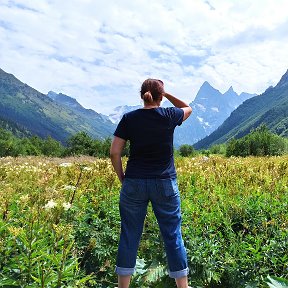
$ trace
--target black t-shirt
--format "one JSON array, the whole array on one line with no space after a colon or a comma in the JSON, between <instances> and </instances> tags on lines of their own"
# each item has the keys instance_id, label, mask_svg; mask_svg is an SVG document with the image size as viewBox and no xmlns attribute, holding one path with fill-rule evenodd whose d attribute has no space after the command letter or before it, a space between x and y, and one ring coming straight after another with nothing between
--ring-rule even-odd
<instances>
[{"instance_id":1,"label":"black t-shirt","mask_svg":"<svg viewBox=\"0 0 288 288\"><path fill-rule=\"evenodd\" d=\"M125 175L128 178L172 178L176 177L176 173L174 164L173 149L173 136L175 127L182 124L184 112L181 108L172 107L166 108L158 107L160 108L144 109L140 109L124 114L113 135L126 140L130 140L130 155L127 164Z\"/></svg>"}]
</instances>

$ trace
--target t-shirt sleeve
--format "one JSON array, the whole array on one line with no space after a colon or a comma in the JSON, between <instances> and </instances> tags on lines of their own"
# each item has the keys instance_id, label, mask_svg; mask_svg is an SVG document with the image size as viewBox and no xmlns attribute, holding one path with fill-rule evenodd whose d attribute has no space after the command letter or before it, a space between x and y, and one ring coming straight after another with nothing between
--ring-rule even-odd
<instances>
[{"instance_id":1,"label":"t-shirt sleeve","mask_svg":"<svg viewBox=\"0 0 288 288\"><path fill-rule=\"evenodd\" d=\"M168 107L170 108L166 108L166 113L170 119L172 124L172 126L176 127L177 125L179 126L181 125L183 121L184 113L183 109L175 107Z\"/></svg>"},{"instance_id":2,"label":"t-shirt sleeve","mask_svg":"<svg viewBox=\"0 0 288 288\"><path fill-rule=\"evenodd\" d=\"M125 139L123 140L128 140L128 131L127 122L126 124L127 120L125 113L122 118L118 124L115 131L113 135L120 138Z\"/></svg>"},{"instance_id":3,"label":"t-shirt sleeve","mask_svg":"<svg viewBox=\"0 0 288 288\"><path fill-rule=\"evenodd\" d=\"M182 124L184 116L184 112L183 109L175 107L174 110L175 108L175 117L174 122L176 127L177 125L180 126Z\"/></svg>"}]
</instances>

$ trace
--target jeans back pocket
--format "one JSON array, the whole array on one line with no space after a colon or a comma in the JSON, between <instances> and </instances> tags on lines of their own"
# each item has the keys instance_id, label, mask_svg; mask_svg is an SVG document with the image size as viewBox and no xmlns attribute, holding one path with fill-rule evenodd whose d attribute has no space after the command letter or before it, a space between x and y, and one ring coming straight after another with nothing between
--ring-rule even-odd
<instances>
[{"instance_id":1,"label":"jeans back pocket","mask_svg":"<svg viewBox=\"0 0 288 288\"><path fill-rule=\"evenodd\" d=\"M179 191L178 187L177 180L176 178L170 178L166 179L159 179L157 187L158 187L158 192L162 194L162 195L166 197L170 197L179 195Z\"/></svg>"}]
</instances>

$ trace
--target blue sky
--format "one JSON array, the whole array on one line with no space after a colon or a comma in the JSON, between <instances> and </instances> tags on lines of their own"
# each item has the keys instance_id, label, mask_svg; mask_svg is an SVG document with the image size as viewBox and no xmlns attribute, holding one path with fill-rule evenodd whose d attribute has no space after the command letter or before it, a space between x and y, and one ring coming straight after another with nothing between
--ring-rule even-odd
<instances>
[{"instance_id":1,"label":"blue sky","mask_svg":"<svg viewBox=\"0 0 288 288\"><path fill-rule=\"evenodd\" d=\"M141 84L148 77L158 78L164 81L166 90L190 103L195 97L201 85L206 81L223 93L232 85L236 92L262 93L268 87L277 83L288 68L288 17L287 0L176 0L157 0L153 1L141 0L72 0L68 1L54 0L0 0L0 68L43 93L47 94L49 90L75 97L85 108L91 108L98 112L108 114L118 105L138 105L140 101L139 92Z\"/></svg>"}]
</instances>

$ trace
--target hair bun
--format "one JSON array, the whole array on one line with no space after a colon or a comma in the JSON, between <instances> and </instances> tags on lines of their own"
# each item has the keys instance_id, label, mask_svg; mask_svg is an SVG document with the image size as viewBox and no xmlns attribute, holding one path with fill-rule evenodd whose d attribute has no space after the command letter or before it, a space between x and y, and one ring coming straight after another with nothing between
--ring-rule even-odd
<instances>
[{"instance_id":1,"label":"hair bun","mask_svg":"<svg viewBox=\"0 0 288 288\"><path fill-rule=\"evenodd\" d=\"M153 98L151 93L152 92L148 91L146 92L145 92L143 96L143 100L146 102L153 102Z\"/></svg>"}]
</instances>

